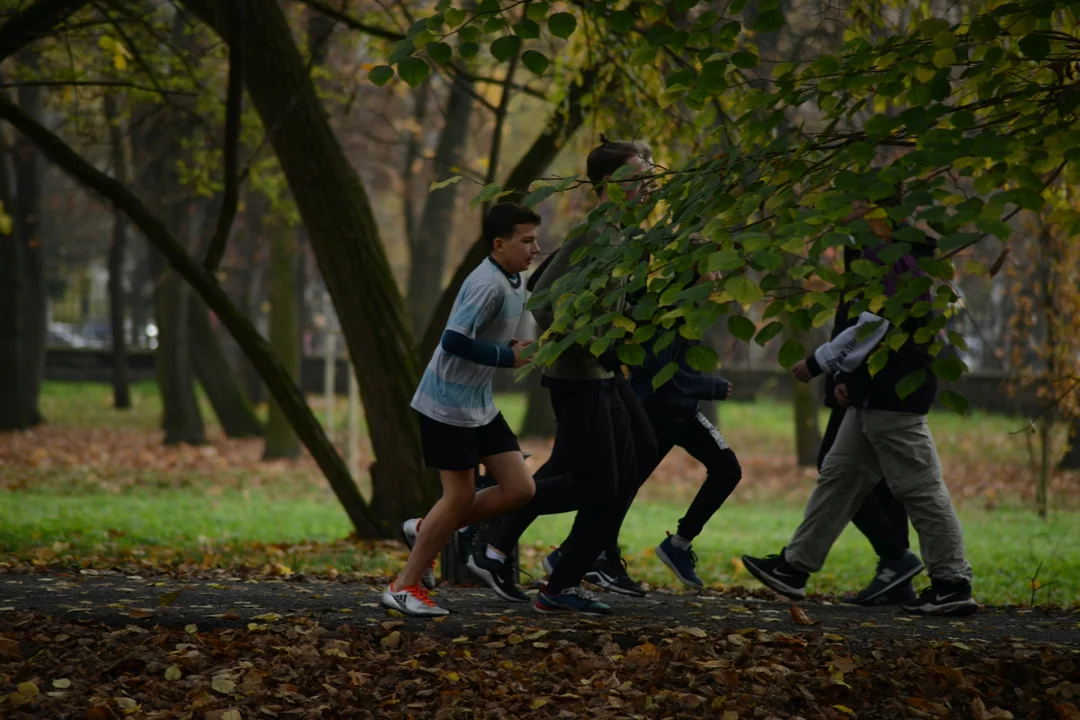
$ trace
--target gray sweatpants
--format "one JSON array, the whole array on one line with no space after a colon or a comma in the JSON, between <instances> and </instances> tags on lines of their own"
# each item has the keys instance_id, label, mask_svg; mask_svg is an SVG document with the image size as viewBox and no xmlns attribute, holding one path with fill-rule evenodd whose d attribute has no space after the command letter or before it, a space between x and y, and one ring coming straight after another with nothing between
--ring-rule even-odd
<instances>
[{"instance_id":1,"label":"gray sweatpants","mask_svg":"<svg viewBox=\"0 0 1080 720\"><path fill-rule=\"evenodd\" d=\"M785 558L794 567L805 572L816 572L821 569L831 548L882 474L896 499L904 504L919 538L923 559L933 580L951 582L972 580L972 570L965 558L961 526L943 479L940 461L924 415L877 410L852 409L847 412L833 445L823 464L817 485L809 500L803 521L785 551Z\"/></svg>"}]
</instances>

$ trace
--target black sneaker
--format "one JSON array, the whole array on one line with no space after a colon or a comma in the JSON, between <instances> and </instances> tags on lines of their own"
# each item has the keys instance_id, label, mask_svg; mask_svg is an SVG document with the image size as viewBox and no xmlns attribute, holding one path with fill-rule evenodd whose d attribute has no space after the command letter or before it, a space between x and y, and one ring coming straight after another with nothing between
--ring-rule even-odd
<instances>
[{"instance_id":1,"label":"black sneaker","mask_svg":"<svg viewBox=\"0 0 1080 720\"><path fill-rule=\"evenodd\" d=\"M932 580L932 584L921 593L915 601L901 605L902 609L912 614L956 617L970 615L978 612L978 605L972 596L970 584L965 582L955 583L948 583Z\"/></svg>"},{"instance_id":2,"label":"black sneaker","mask_svg":"<svg viewBox=\"0 0 1080 720\"><path fill-rule=\"evenodd\" d=\"M809 573L798 570L790 565L784 558L784 548L780 554L770 555L764 558L757 558L746 555L742 556L742 561L747 570L760 581L775 591L793 599L805 599L805 584L809 577Z\"/></svg>"},{"instance_id":3,"label":"black sneaker","mask_svg":"<svg viewBox=\"0 0 1080 720\"><path fill-rule=\"evenodd\" d=\"M609 591L624 595L636 597L645 597L648 591L634 580L628 574L626 561L622 558L618 548L614 547L605 551L594 563L591 570L582 577L585 581Z\"/></svg>"},{"instance_id":4,"label":"black sneaker","mask_svg":"<svg viewBox=\"0 0 1080 720\"><path fill-rule=\"evenodd\" d=\"M499 597L512 602L528 602L531 598L522 591L515 582L516 568L506 560L500 561L489 558L484 551L477 551L471 554L466 564L473 575L491 588Z\"/></svg>"},{"instance_id":5,"label":"black sneaker","mask_svg":"<svg viewBox=\"0 0 1080 720\"><path fill-rule=\"evenodd\" d=\"M655 552L658 558L675 573L676 577L687 586L697 589L704 589L704 584L695 571L697 556L690 547L682 549L672 544L670 532L663 542L656 547Z\"/></svg>"},{"instance_id":6,"label":"black sneaker","mask_svg":"<svg viewBox=\"0 0 1080 720\"><path fill-rule=\"evenodd\" d=\"M894 587L884 594L869 601L863 601L859 599L859 595L851 595L844 597L843 602L864 607L880 607L901 605L915 602L918 598L911 580L902 584Z\"/></svg>"},{"instance_id":7,"label":"black sneaker","mask_svg":"<svg viewBox=\"0 0 1080 720\"><path fill-rule=\"evenodd\" d=\"M894 589L906 584L910 586L910 580L923 570L924 566L920 558L908 549L903 556L896 560L888 562L882 561L878 563L876 575L869 584L854 597L854 604L869 606L884 604L877 601L885 596Z\"/></svg>"}]
</instances>

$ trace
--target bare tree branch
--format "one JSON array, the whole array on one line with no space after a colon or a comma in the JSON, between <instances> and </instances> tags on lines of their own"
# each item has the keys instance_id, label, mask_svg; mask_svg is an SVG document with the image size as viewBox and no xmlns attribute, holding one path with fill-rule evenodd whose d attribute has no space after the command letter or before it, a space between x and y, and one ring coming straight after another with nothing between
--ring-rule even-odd
<instances>
[{"instance_id":1,"label":"bare tree branch","mask_svg":"<svg viewBox=\"0 0 1080 720\"><path fill-rule=\"evenodd\" d=\"M212 273L216 271L224 255L229 235L236 215L239 198L239 178L238 165L243 93L243 43L239 29L244 20L242 3L232 0L228 11L229 53L228 85L224 134L224 189L221 209L204 263L206 271Z\"/></svg>"}]
</instances>

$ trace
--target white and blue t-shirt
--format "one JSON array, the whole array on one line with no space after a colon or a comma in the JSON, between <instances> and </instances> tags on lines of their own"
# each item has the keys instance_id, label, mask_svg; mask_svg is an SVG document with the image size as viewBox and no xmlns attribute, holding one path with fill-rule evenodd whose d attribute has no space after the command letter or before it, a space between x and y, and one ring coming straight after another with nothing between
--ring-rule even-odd
<instances>
[{"instance_id":1,"label":"white and blue t-shirt","mask_svg":"<svg viewBox=\"0 0 1080 720\"><path fill-rule=\"evenodd\" d=\"M427 367L410 406L434 421L461 427L479 427L489 423L499 414L493 399L492 384L497 363L481 364L449 352L440 343ZM524 288L520 275L508 276L491 258L487 258L467 277L455 301L446 329L472 339L491 344L494 353L505 350L513 336L524 308Z\"/></svg>"}]
</instances>

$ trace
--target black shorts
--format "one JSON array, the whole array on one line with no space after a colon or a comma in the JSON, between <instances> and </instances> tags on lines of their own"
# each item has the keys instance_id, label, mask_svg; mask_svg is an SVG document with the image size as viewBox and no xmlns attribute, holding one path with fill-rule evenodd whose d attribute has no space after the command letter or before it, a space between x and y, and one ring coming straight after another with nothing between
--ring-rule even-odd
<instances>
[{"instance_id":1,"label":"black shorts","mask_svg":"<svg viewBox=\"0 0 1080 720\"><path fill-rule=\"evenodd\" d=\"M439 422L419 413L424 461L427 467L445 470L469 470L477 468L480 458L520 450L519 441L500 412L488 425L477 427L461 427Z\"/></svg>"}]
</instances>

